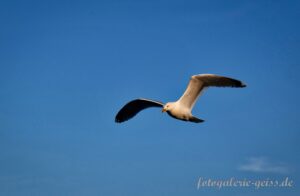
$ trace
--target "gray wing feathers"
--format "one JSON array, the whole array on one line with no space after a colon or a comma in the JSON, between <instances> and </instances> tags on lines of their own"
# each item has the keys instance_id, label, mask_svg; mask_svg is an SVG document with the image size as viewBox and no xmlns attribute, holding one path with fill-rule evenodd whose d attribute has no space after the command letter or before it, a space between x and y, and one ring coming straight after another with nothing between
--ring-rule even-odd
<instances>
[{"instance_id":1,"label":"gray wing feathers","mask_svg":"<svg viewBox=\"0 0 300 196\"><path fill-rule=\"evenodd\" d=\"M210 87L208 86L223 87L245 87L247 86L240 81L232 78L221 76L210 74L201 74L199 75L195 75L191 77L200 80L204 83L205 86Z\"/></svg>"},{"instance_id":2,"label":"gray wing feathers","mask_svg":"<svg viewBox=\"0 0 300 196\"><path fill-rule=\"evenodd\" d=\"M190 109L190 111L193 107L198 98L204 90L205 89L212 86L219 87L246 87L246 85L241 82L241 81L227 77L210 74L199 74L201 75L196 75L192 76L189 82L188 86L186 90L180 99L178 100L181 105Z\"/></svg>"}]
</instances>

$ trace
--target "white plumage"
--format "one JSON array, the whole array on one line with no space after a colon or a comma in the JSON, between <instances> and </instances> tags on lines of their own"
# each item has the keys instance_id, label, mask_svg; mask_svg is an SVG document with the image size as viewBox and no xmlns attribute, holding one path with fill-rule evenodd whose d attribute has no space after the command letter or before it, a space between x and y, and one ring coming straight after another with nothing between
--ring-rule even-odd
<instances>
[{"instance_id":1,"label":"white plumage","mask_svg":"<svg viewBox=\"0 0 300 196\"><path fill-rule=\"evenodd\" d=\"M246 87L246 85L240 81L235 79L217 75L211 74L201 74L192 76L186 89L182 96L178 100L174 102L169 102L164 105L164 104L160 102L147 99L137 99L129 102L120 110L116 116L115 121L118 122L123 122L131 118L136 115L140 111L149 107L163 107L162 111L167 113L171 116L177 119L181 120L194 122L198 123L204 121L192 115L192 110L198 98L203 92L206 88L211 87Z\"/></svg>"}]
</instances>

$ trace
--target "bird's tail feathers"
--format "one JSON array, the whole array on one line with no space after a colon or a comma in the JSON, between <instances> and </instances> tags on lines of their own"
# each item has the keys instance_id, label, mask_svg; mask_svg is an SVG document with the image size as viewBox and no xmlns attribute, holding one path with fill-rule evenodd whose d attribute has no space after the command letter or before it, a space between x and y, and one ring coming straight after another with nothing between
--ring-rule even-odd
<instances>
[{"instance_id":1,"label":"bird's tail feathers","mask_svg":"<svg viewBox=\"0 0 300 196\"><path fill-rule=\"evenodd\" d=\"M193 116L188 120L195 123L201 123L205 121L194 116Z\"/></svg>"}]
</instances>

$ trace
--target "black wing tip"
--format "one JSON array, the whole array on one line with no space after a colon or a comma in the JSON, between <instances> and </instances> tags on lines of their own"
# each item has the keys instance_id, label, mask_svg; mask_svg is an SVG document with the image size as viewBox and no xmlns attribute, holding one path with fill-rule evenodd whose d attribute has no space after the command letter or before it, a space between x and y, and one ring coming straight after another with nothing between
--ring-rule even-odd
<instances>
[{"instance_id":1,"label":"black wing tip","mask_svg":"<svg viewBox=\"0 0 300 196\"><path fill-rule=\"evenodd\" d=\"M124 122L130 119L115 119L115 123L119 124Z\"/></svg>"},{"instance_id":2,"label":"black wing tip","mask_svg":"<svg viewBox=\"0 0 300 196\"><path fill-rule=\"evenodd\" d=\"M247 85L240 81L240 85L237 87L243 88L247 87Z\"/></svg>"},{"instance_id":3,"label":"black wing tip","mask_svg":"<svg viewBox=\"0 0 300 196\"><path fill-rule=\"evenodd\" d=\"M246 84L239 80L233 79L235 84L233 87L242 88L247 87L247 85Z\"/></svg>"},{"instance_id":4,"label":"black wing tip","mask_svg":"<svg viewBox=\"0 0 300 196\"><path fill-rule=\"evenodd\" d=\"M116 118L115 121L115 123L122 123L124 121L120 121L122 120Z\"/></svg>"},{"instance_id":5,"label":"black wing tip","mask_svg":"<svg viewBox=\"0 0 300 196\"><path fill-rule=\"evenodd\" d=\"M122 123L128 120L129 119L125 119L121 117L118 115L115 117L115 123Z\"/></svg>"}]
</instances>

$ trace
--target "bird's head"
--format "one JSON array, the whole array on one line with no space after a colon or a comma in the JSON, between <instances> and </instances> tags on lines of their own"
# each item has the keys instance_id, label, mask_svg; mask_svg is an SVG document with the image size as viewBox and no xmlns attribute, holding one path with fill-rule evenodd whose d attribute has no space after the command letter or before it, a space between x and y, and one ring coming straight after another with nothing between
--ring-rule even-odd
<instances>
[{"instance_id":1,"label":"bird's head","mask_svg":"<svg viewBox=\"0 0 300 196\"><path fill-rule=\"evenodd\" d=\"M166 103L163 108L162 111L163 112L167 112L171 110L172 110L174 104L170 102L168 103Z\"/></svg>"}]
</instances>

